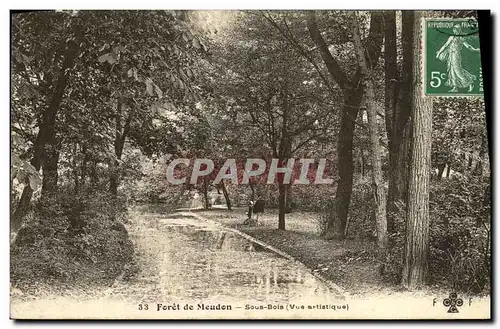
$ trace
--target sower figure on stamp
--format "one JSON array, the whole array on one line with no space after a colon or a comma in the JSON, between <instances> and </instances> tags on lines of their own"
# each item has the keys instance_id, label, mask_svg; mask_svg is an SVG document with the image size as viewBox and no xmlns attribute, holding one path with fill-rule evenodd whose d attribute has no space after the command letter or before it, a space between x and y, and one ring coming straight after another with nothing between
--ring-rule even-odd
<instances>
[{"instance_id":1,"label":"sower figure on stamp","mask_svg":"<svg viewBox=\"0 0 500 329\"><path fill-rule=\"evenodd\" d=\"M453 28L453 32L455 35L450 36L444 45L436 52L436 58L447 63L447 68L448 78L445 85L453 88L449 92L458 92L458 88L469 88L468 92L473 91L474 83L477 77L466 70L462 65L462 56L461 51L464 46L471 51L477 52L481 51L477 48L475 48L468 43L463 35L460 24L456 24Z\"/></svg>"}]
</instances>

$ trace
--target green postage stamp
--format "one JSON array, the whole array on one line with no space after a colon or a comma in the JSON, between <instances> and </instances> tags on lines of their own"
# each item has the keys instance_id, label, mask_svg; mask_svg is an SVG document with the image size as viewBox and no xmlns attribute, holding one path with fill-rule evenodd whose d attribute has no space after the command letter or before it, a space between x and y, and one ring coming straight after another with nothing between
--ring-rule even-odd
<instances>
[{"instance_id":1,"label":"green postage stamp","mask_svg":"<svg viewBox=\"0 0 500 329\"><path fill-rule=\"evenodd\" d=\"M483 96L483 86L478 24L476 20L471 18L427 18L423 20L424 28L424 42L423 46L424 62L424 95L429 96Z\"/></svg>"}]
</instances>

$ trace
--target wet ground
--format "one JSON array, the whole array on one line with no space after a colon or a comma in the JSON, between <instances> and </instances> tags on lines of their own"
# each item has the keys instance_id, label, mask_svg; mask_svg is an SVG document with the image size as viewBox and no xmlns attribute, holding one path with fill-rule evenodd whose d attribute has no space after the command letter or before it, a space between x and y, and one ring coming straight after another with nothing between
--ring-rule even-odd
<instances>
[{"instance_id":1,"label":"wet ground","mask_svg":"<svg viewBox=\"0 0 500 329\"><path fill-rule=\"evenodd\" d=\"M247 239L215 222L200 220L192 217L160 215L137 210L131 217L129 231L136 248L136 261L140 270L132 278L119 280L112 286L95 294L79 296L74 294L24 302L13 300L11 314L15 317L40 318L104 318L177 318L204 317L209 318L266 317L268 313L283 317L282 311L293 317L305 317L309 311L295 309L302 307L333 307L342 309L342 297L313 275L302 265L266 249L263 245Z\"/></svg>"},{"instance_id":2,"label":"wet ground","mask_svg":"<svg viewBox=\"0 0 500 329\"><path fill-rule=\"evenodd\" d=\"M291 301L306 296L326 300L332 297L327 287L312 276L307 269L267 250L262 246L226 229L220 225L186 217L168 218L156 218L157 229L161 234L151 232L149 238L134 238L139 242L154 238L152 234L163 241L147 242L138 248L144 250L151 244L162 249L150 250L156 254L157 259L159 291L145 296L144 299L153 301L159 298L168 301L176 301L180 299L188 301L218 301L223 300L274 303Z\"/></svg>"}]
</instances>

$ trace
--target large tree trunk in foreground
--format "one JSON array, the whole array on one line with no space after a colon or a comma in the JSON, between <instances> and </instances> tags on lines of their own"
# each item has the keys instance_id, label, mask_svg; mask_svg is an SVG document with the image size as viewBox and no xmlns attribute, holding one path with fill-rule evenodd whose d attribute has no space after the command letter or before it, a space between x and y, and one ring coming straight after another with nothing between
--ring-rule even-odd
<instances>
[{"instance_id":1,"label":"large tree trunk in foreground","mask_svg":"<svg viewBox=\"0 0 500 329\"><path fill-rule=\"evenodd\" d=\"M40 170L43 155L47 141L51 140L55 133L54 129L56 118L66 87L69 76L69 71L73 66L75 58L79 48L79 44L83 36L83 28L75 27L76 35L75 39L69 40L67 46L57 82L52 96L47 108L44 113L34 145L34 151L31 163L36 170ZM13 222L16 223L15 226L19 226L28 209L33 192L29 184L24 187L23 192L13 217Z\"/></svg>"},{"instance_id":2,"label":"large tree trunk in foreground","mask_svg":"<svg viewBox=\"0 0 500 329\"><path fill-rule=\"evenodd\" d=\"M377 111L375 107L375 102L374 87L372 77L372 73L368 66L364 53L364 48L359 33L359 29L358 18L355 13L352 13L352 27L353 41L359 64L365 89L365 95L369 129L371 151L372 169L372 185L374 198L376 230L377 232L377 243L380 251L384 251L387 244L386 198L385 189L383 184L382 165L380 156L381 150L379 132L377 118Z\"/></svg>"},{"instance_id":3,"label":"large tree trunk in foreground","mask_svg":"<svg viewBox=\"0 0 500 329\"><path fill-rule=\"evenodd\" d=\"M424 98L421 93L422 84L420 72L420 43L422 38L420 28L420 13L416 11L414 21L415 38L414 43L414 80L412 119L413 129L411 151L412 155L408 188L407 221L405 254L402 281L402 285L410 290L421 288L425 284L428 268L429 232L429 191L431 164L432 118L432 99Z\"/></svg>"}]
</instances>

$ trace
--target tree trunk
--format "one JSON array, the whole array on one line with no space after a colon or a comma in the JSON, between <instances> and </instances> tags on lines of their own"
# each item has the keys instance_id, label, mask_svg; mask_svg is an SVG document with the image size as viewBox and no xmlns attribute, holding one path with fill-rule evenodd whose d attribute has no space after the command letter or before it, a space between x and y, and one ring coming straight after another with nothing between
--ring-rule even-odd
<instances>
[{"instance_id":1,"label":"tree trunk","mask_svg":"<svg viewBox=\"0 0 500 329\"><path fill-rule=\"evenodd\" d=\"M310 36L320 51L321 56L326 66L331 77L339 86L342 90L344 98L344 102L338 136L337 153L337 165L339 178L335 198L335 209L329 217L327 231L325 235L325 239L337 238L344 239L348 213L352 191L353 179L353 156L352 151L355 123L357 116L363 93L363 89L359 83L359 76L357 73L351 82L339 64L329 51L328 46L321 34L318 28L314 11L311 11L308 16L307 23ZM366 47L367 51L364 55L368 57L370 62L368 64L372 70L377 64L380 54L383 37L383 18L379 12L373 12L370 16L370 29L369 34L366 40Z\"/></svg>"},{"instance_id":2,"label":"tree trunk","mask_svg":"<svg viewBox=\"0 0 500 329\"><path fill-rule=\"evenodd\" d=\"M224 181L221 181L220 187L221 187L225 200L228 210L232 210L232 207L230 197L226 187Z\"/></svg>"},{"instance_id":3,"label":"tree trunk","mask_svg":"<svg viewBox=\"0 0 500 329\"><path fill-rule=\"evenodd\" d=\"M398 163L396 161L397 155L397 151L394 144L399 142L394 140L395 136L394 118L397 110L396 106L398 97L399 83L399 76L397 62L396 24L396 15L395 11L388 11L384 13L384 60L385 82L385 121L387 134L389 154L389 172L388 195L386 209L387 207L387 224L388 232L392 234L395 230L394 225L394 214L397 212L393 209L395 198L395 187L396 181L394 172L397 170Z\"/></svg>"},{"instance_id":4,"label":"tree trunk","mask_svg":"<svg viewBox=\"0 0 500 329\"><path fill-rule=\"evenodd\" d=\"M52 96L47 108L44 113L34 145L34 151L31 163L36 170L40 170L42 158L45 148L46 143L50 140L54 134L54 129L56 118L66 87L69 76L70 69L72 68L83 34L84 29L77 27L75 28L76 34L75 39L70 39L67 43L67 47L64 54L64 58L56 85ZM24 187L23 192L13 217L13 221L20 223L27 212L33 191L29 184Z\"/></svg>"},{"instance_id":5,"label":"tree trunk","mask_svg":"<svg viewBox=\"0 0 500 329\"><path fill-rule=\"evenodd\" d=\"M48 197L49 195L57 190L58 174L58 168L59 152L54 142L50 142L47 146L44 153L43 167L42 192L42 198Z\"/></svg>"},{"instance_id":6,"label":"tree trunk","mask_svg":"<svg viewBox=\"0 0 500 329\"><path fill-rule=\"evenodd\" d=\"M409 171L411 159L412 155L410 149L411 149L412 135L412 127L411 118L408 118L407 122L403 130L401 140L397 157L395 161L400 161L396 171L396 179L395 200L404 202L406 205L408 197L408 191L407 189L409 177Z\"/></svg>"},{"instance_id":7,"label":"tree trunk","mask_svg":"<svg viewBox=\"0 0 500 329\"><path fill-rule=\"evenodd\" d=\"M383 181L381 157L380 159L381 150L379 132L377 118L377 111L375 107L375 96L371 70L368 67L364 53L364 48L359 33L359 26L358 19L354 11L352 14L352 29L353 41L359 64L365 89L365 96L369 128L371 150L372 170L372 184L375 206L374 210L377 234L377 243L380 251L384 252L387 244L386 197Z\"/></svg>"},{"instance_id":8,"label":"tree trunk","mask_svg":"<svg viewBox=\"0 0 500 329\"><path fill-rule=\"evenodd\" d=\"M43 169L42 192L42 198L44 198L57 190L57 181L59 177L57 170L59 159L59 151L53 150L55 151L47 152L46 153L45 159L43 163Z\"/></svg>"},{"instance_id":9,"label":"tree trunk","mask_svg":"<svg viewBox=\"0 0 500 329\"><path fill-rule=\"evenodd\" d=\"M364 151L362 147L361 146L360 153L360 171L361 177L365 178L365 166Z\"/></svg>"},{"instance_id":10,"label":"tree trunk","mask_svg":"<svg viewBox=\"0 0 500 329\"><path fill-rule=\"evenodd\" d=\"M132 116L130 113L123 127L122 126L122 119L125 105L121 99L117 105L117 110L115 116L115 121L116 129L114 147L116 159L112 161L110 166L111 170L109 185L109 190L112 195L117 196L117 192L119 181L119 161L121 158L126 138L130 129L130 125Z\"/></svg>"},{"instance_id":11,"label":"tree trunk","mask_svg":"<svg viewBox=\"0 0 500 329\"><path fill-rule=\"evenodd\" d=\"M420 73L420 43L422 39L420 27L420 13L416 11L414 21L414 29L415 33L414 44L414 80L412 119L413 129L411 151L412 155L408 188L407 221L405 254L402 281L402 285L409 290L420 289L426 280L428 265L429 235L429 191L431 164L432 118L432 99L424 98L421 93L422 83Z\"/></svg>"},{"instance_id":12,"label":"tree trunk","mask_svg":"<svg viewBox=\"0 0 500 329\"><path fill-rule=\"evenodd\" d=\"M255 188L253 184L251 178L249 181L249 185L251 189L251 201L255 201Z\"/></svg>"},{"instance_id":13,"label":"tree trunk","mask_svg":"<svg viewBox=\"0 0 500 329\"><path fill-rule=\"evenodd\" d=\"M288 162L291 157L292 145L293 142L288 132L288 112L287 97L285 96L283 98L284 102L284 106L282 119L282 123L281 136L278 153L279 163L284 164ZM286 198L287 192L287 187L290 183L289 181L285 186L285 174L281 174L282 177L278 179L279 200L278 201L279 214L278 229L282 230L286 230L285 219L287 208L287 202ZM286 93L282 94L286 95Z\"/></svg>"},{"instance_id":14,"label":"tree trunk","mask_svg":"<svg viewBox=\"0 0 500 329\"><path fill-rule=\"evenodd\" d=\"M286 213L291 213L293 210L293 205L292 186L291 184L287 184L285 187L286 191L285 192L285 199L286 209Z\"/></svg>"},{"instance_id":15,"label":"tree trunk","mask_svg":"<svg viewBox=\"0 0 500 329\"><path fill-rule=\"evenodd\" d=\"M362 91L358 89L346 97L341 117L341 123L338 136L337 153L337 165L339 177L335 197L335 211L329 217L326 236L325 234L325 239L343 239L345 236L345 232L349 207L351 198L353 182L353 151L352 153L355 125L355 121L358 113L362 95Z\"/></svg>"},{"instance_id":16,"label":"tree trunk","mask_svg":"<svg viewBox=\"0 0 500 329\"><path fill-rule=\"evenodd\" d=\"M278 229L283 230L285 230L285 223L286 193L286 189L285 185L281 182L279 182L279 205L278 203L279 211L279 218Z\"/></svg>"},{"instance_id":17,"label":"tree trunk","mask_svg":"<svg viewBox=\"0 0 500 329\"><path fill-rule=\"evenodd\" d=\"M205 210L211 209L210 208L210 203L208 197L208 178L205 176L203 179L203 186L202 191L203 189L204 202L204 206Z\"/></svg>"},{"instance_id":18,"label":"tree trunk","mask_svg":"<svg viewBox=\"0 0 500 329\"><path fill-rule=\"evenodd\" d=\"M384 102L385 108L385 120L389 151L392 151L394 118L396 109L399 73L398 74L397 57L396 30L396 15L395 11L388 11L384 13L384 54L385 88ZM391 158L393 154L389 152L389 158Z\"/></svg>"},{"instance_id":19,"label":"tree trunk","mask_svg":"<svg viewBox=\"0 0 500 329\"><path fill-rule=\"evenodd\" d=\"M413 31L414 11L402 11L402 41L403 59L401 77L401 81L396 82L396 96L398 100L395 105L392 120L392 133L387 135L390 140L390 153L388 195L387 202L387 216L388 232L393 234L396 230L395 219L402 214L396 203L401 202L406 203L407 195L408 173L410 153L409 152L411 136L411 127L410 120L412 103L411 96L413 68ZM392 96L390 90L388 95ZM393 77L390 73L388 77Z\"/></svg>"},{"instance_id":20,"label":"tree trunk","mask_svg":"<svg viewBox=\"0 0 500 329\"><path fill-rule=\"evenodd\" d=\"M114 160L112 160L112 162L110 166L110 172L111 170L109 181L109 191L113 196L117 196L118 182L118 165L119 165L118 161Z\"/></svg>"}]
</instances>

